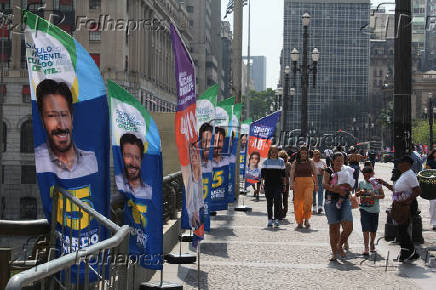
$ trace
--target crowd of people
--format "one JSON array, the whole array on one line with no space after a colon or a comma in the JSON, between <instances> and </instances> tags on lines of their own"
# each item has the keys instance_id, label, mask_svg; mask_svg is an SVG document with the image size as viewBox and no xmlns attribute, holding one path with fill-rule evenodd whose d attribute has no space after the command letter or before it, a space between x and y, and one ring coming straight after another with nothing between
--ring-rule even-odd
<instances>
[{"instance_id":1,"label":"crowd of people","mask_svg":"<svg viewBox=\"0 0 436 290\"><path fill-rule=\"evenodd\" d=\"M375 176L375 170L376 154L360 152L355 148L350 147L347 154L342 146L326 149L323 157L319 150L310 150L305 146L283 150L276 146L271 146L268 153L268 158L258 167L250 170L260 170L261 179L259 183L254 186L256 198L264 190L267 201L268 222L266 227L280 227L279 220L285 219L288 214L288 200L291 190L294 209L294 217L297 225L296 230L307 229L311 227L310 220L313 214L325 214L329 228L330 245L332 254L330 261L346 256L348 248L348 238L353 230L353 208L359 209L360 219L364 239L362 255L366 256L376 252L375 241L378 228L380 208L380 199L386 198L383 187L387 188L393 192L392 198L393 202L391 212L398 226L399 233L398 237L401 249L398 261L414 261L420 257L415 250L409 231L409 225L413 216L417 214L418 207L417 198L421 192L416 173L423 168L425 162L425 168L436 169L436 149L426 157L424 162L421 157L418 162L413 153L397 160L391 184L384 180ZM430 201L431 220L434 230L436 230L436 200ZM248 158L257 161L258 157L253 155ZM358 180L361 172L364 179Z\"/></svg>"}]
</instances>

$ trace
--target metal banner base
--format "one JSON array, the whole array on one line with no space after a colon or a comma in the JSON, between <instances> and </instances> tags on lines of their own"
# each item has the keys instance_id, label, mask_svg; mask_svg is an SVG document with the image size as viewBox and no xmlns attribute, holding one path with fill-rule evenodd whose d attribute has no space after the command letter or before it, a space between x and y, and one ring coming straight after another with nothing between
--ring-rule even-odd
<instances>
[{"instance_id":1,"label":"metal banner base","mask_svg":"<svg viewBox=\"0 0 436 290\"><path fill-rule=\"evenodd\" d=\"M210 211L209 215L212 216L216 216L217 214L217 212L215 211Z\"/></svg>"},{"instance_id":2,"label":"metal banner base","mask_svg":"<svg viewBox=\"0 0 436 290\"><path fill-rule=\"evenodd\" d=\"M167 289L182 290L183 288L183 286L182 285L170 282L145 282L147 283L142 283L139 288L141 290L161 289Z\"/></svg>"},{"instance_id":3,"label":"metal banner base","mask_svg":"<svg viewBox=\"0 0 436 290\"><path fill-rule=\"evenodd\" d=\"M235 211L246 212L252 212L252 208L250 207L248 207L244 205L240 206L239 206L234 209Z\"/></svg>"},{"instance_id":4,"label":"metal banner base","mask_svg":"<svg viewBox=\"0 0 436 290\"><path fill-rule=\"evenodd\" d=\"M179 238L179 242L184 242L191 243L193 240L193 235L191 234L181 234L183 235L179 235L178 240Z\"/></svg>"},{"instance_id":5,"label":"metal banner base","mask_svg":"<svg viewBox=\"0 0 436 290\"><path fill-rule=\"evenodd\" d=\"M198 260L197 259L196 255L193 255L188 253L180 254L182 253L177 254L173 254L171 253L164 256L165 260L170 264L192 264L196 262Z\"/></svg>"}]
</instances>

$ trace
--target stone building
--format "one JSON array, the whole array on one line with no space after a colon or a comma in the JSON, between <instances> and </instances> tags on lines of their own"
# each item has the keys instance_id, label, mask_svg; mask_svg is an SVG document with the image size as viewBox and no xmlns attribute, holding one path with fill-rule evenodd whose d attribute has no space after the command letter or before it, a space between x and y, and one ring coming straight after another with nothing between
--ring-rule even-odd
<instances>
[{"instance_id":1,"label":"stone building","mask_svg":"<svg viewBox=\"0 0 436 290\"><path fill-rule=\"evenodd\" d=\"M24 7L48 19L54 15L65 15L65 20L57 25L74 36L90 53L99 68L104 79L112 79L126 88L151 112L174 112L177 103L176 86L174 75L174 57L169 32L169 24L172 20L178 28L188 48L193 39L189 31L188 16L184 5L175 0L160 1L146 0L83 0L79 1L69 0L7 0L1 2L3 12L21 15L20 7ZM25 56L24 37L17 27L17 31L0 31L0 43L3 48L2 60L4 81L3 116L3 133L2 172L1 176L2 188L0 195L0 219L27 219L42 217L42 206L36 182L33 148L33 137L31 115L31 103ZM137 29L128 32L122 29L116 29L114 24L116 20L127 21L128 19L137 21ZM22 19L16 15L13 19L13 25L18 25ZM51 18L56 25L57 20L56 16Z\"/></svg>"}]
</instances>

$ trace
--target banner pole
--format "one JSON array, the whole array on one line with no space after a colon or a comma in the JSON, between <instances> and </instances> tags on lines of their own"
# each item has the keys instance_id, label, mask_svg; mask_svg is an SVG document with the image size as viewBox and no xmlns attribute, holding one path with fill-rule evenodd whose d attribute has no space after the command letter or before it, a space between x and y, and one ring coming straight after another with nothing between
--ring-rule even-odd
<instances>
[{"instance_id":1,"label":"banner pole","mask_svg":"<svg viewBox=\"0 0 436 290\"><path fill-rule=\"evenodd\" d=\"M201 253L200 248L201 243L199 241L197 248L197 267L198 265L197 272L197 280L198 290L200 290L200 251Z\"/></svg>"}]
</instances>

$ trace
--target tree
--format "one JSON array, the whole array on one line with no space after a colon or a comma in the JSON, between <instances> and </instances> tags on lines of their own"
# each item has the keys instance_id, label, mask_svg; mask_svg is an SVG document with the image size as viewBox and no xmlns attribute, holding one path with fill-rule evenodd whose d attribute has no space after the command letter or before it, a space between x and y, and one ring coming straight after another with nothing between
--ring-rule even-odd
<instances>
[{"instance_id":1,"label":"tree","mask_svg":"<svg viewBox=\"0 0 436 290\"><path fill-rule=\"evenodd\" d=\"M429 144L430 140L430 133L428 120L414 120L412 126L412 142L415 144L426 144L431 145ZM434 126L433 129L433 136L436 136L436 126Z\"/></svg>"},{"instance_id":2,"label":"tree","mask_svg":"<svg viewBox=\"0 0 436 290\"><path fill-rule=\"evenodd\" d=\"M269 88L265 91L258 92L254 91L250 91L250 117L252 117L253 121L257 120L268 115L270 112L270 105L274 102L276 98L275 91L270 88Z\"/></svg>"}]
</instances>

